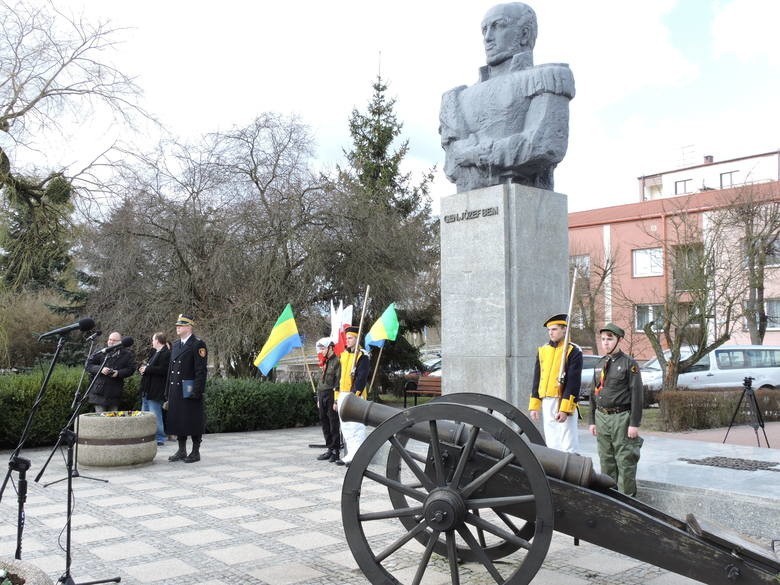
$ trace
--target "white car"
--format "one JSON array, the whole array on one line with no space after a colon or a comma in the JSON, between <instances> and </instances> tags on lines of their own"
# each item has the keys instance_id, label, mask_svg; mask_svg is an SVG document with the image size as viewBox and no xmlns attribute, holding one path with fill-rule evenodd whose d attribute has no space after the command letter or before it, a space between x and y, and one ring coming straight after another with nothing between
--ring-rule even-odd
<instances>
[{"instance_id":1,"label":"white car","mask_svg":"<svg viewBox=\"0 0 780 585\"><path fill-rule=\"evenodd\" d=\"M745 345L743 346L721 346L681 372L678 378L678 387L694 390L713 388L737 388L742 387L746 377L754 378L751 383L754 389L765 388L780 388L780 346ZM654 392L662 389L663 375L657 358L646 363L641 369L643 385L649 390ZM691 350L686 348L681 351L683 358L691 355Z\"/></svg>"}]
</instances>

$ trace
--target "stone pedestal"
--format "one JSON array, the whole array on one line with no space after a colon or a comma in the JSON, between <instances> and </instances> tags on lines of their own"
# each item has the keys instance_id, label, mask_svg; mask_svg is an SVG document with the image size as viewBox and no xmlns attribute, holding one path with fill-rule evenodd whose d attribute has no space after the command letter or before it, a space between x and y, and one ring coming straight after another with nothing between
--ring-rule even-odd
<instances>
[{"instance_id":1,"label":"stone pedestal","mask_svg":"<svg viewBox=\"0 0 780 585\"><path fill-rule=\"evenodd\" d=\"M525 410L528 402L537 347L548 340L542 323L552 314L567 312L569 296L568 267L568 224L566 195L515 184L507 184L455 194L442 200L441 243L442 355L443 393L476 392L497 396Z\"/></svg>"}]
</instances>

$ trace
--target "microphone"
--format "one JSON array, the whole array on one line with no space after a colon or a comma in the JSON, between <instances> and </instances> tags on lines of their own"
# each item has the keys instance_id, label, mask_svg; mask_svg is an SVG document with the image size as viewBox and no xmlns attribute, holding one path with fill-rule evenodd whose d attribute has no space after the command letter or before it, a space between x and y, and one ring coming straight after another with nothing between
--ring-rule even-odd
<instances>
[{"instance_id":1,"label":"microphone","mask_svg":"<svg viewBox=\"0 0 780 585\"><path fill-rule=\"evenodd\" d=\"M50 331L39 336L38 341L40 341L45 338L57 335L63 335L68 333L71 331L78 329L82 331L88 331L94 328L95 324L94 320L91 318L83 318L76 323Z\"/></svg>"},{"instance_id":2,"label":"microphone","mask_svg":"<svg viewBox=\"0 0 780 585\"><path fill-rule=\"evenodd\" d=\"M90 342L94 340L102 334L102 330L97 330L90 334L87 338L86 336L85 341Z\"/></svg>"},{"instance_id":3,"label":"microphone","mask_svg":"<svg viewBox=\"0 0 780 585\"><path fill-rule=\"evenodd\" d=\"M122 339L121 343L111 346L107 346L95 352L93 356L97 355L104 354L117 350L121 349L123 347L131 347L134 343L134 338L127 336Z\"/></svg>"}]
</instances>

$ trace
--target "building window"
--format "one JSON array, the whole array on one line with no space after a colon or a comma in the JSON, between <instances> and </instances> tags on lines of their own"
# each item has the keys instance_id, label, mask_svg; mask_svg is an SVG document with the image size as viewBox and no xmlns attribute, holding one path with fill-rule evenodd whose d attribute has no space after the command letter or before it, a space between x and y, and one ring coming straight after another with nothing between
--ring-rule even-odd
<instances>
[{"instance_id":1,"label":"building window","mask_svg":"<svg viewBox=\"0 0 780 585\"><path fill-rule=\"evenodd\" d=\"M570 257L570 266L577 269L577 273L578 277L589 278L590 274L590 255L575 255Z\"/></svg>"},{"instance_id":2,"label":"building window","mask_svg":"<svg viewBox=\"0 0 780 585\"><path fill-rule=\"evenodd\" d=\"M776 266L780 265L780 236L771 242L767 244L766 251L766 266Z\"/></svg>"},{"instance_id":3,"label":"building window","mask_svg":"<svg viewBox=\"0 0 780 585\"><path fill-rule=\"evenodd\" d=\"M643 304L635 306L635 331L644 331L644 326L653 321L653 331L662 331L663 311L663 305Z\"/></svg>"},{"instance_id":4,"label":"building window","mask_svg":"<svg viewBox=\"0 0 780 585\"><path fill-rule=\"evenodd\" d=\"M663 248L649 248L647 249L637 249L632 251L633 263L633 277L639 277L658 276L663 275Z\"/></svg>"},{"instance_id":5,"label":"building window","mask_svg":"<svg viewBox=\"0 0 780 585\"><path fill-rule=\"evenodd\" d=\"M720 185L721 189L729 188L735 185L735 177L738 171L732 171L728 172L720 173Z\"/></svg>"},{"instance_id":6,"label":"building window","mask_svg":"<svg viewBox=\"0 0 780 585\"><path fill-rule=\"evenodd\" d=\"M692 244L688 245L675 246L674 253L673 279L675 290L679 291L700 290L706 285L705 281L707 272L703 267L704 259L704 252L702 244Z\"/></svg>"},{"instance_id":7,"label":"building window","mask_svg":"<svg viewBox=\"0 0 780 585\"><path fill-rule=\"evenodd\" d=\"M761 238L753 238L753 244L749 246L748 242L752 240L745 239L741 240L745 257L745 265L749 266L751 260L757 265L763 252L765 259L764 266L769 267L780 266L780 237L774 237L771 241Z\"/></svg>"},{"instance_id":8,"label":"building window","mask_svg":"<svg viewBox=\"0 0 780 585\"><path fill-rule=\"evenodd\" d=\"M767 329L780 329L780 299L766 299L765 303L767 318Z\"/></svg>"},{"instance_id":9,"label":"building window","mask_svg":"<svg viewBox=\"0 0 780 585\"><path fill-rule=\"evenodd\" d=\"M675 195L679 195L686 194L691 192L691 185L693 181L692 179L683 180L675 181Z\"/></svg>"}]
</instances>

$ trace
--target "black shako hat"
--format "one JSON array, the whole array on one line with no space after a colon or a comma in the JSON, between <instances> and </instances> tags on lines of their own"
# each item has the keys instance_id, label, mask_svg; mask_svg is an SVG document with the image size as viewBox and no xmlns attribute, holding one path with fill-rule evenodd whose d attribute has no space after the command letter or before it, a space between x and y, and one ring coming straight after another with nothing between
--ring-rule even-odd
<instances>
[{"instance_id":1,"label":"black shako hat","mask_svg":"<svg viewBox=\"0 0 780 585\"><path fill-rule=\"evenodd\" d=\"M553 325L558 325L567 326L568 318L568 314L557 314L548 318L544 323L544 327L549 327Z\"/></svg>"}]
</instances>

